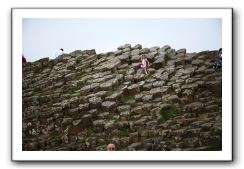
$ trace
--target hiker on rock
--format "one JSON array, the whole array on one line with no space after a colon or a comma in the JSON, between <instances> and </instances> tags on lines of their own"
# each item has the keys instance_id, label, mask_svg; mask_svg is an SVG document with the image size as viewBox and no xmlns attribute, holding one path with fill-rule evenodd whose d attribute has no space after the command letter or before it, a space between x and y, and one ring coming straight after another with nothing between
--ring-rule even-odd
<instances>
[{"instance_id":1,"label":"hiker on rock","mask_svg":"<svg viewBox=\"0 0 244 169\"><path fill-rule=\"evenodd\" d=\"M149 62L145 56L146 55L142 54L141 57L140 67L144 69L146 75L147 74L148 74L147 70L149 66Z\"/></svg>"},{"instance_id":2,"label":"hiker on rock","mask_svg":"<svg viewBox=\"0 0 244 169\"><path fill-rule=\"evenodd\" d=\"M65 54L64 53L64 49L62 47L59 51L59 55Z\"/></svg>"},{"instance_id":3,"label":"hiker on rock","mask_svg":"<svg viewBox=\"0 0 244 169\"><path fill-rule=\"evenodd\" d=\"M220 48L218 52L218 55L221 59L222 57L222 48Z\"/></svg>"},{"instance_id":4,"label":"hiker on rock","mask_svg":"<svg viewBox=\"0 0 244 169\"><path fill-rule=\"evenodd\" d=\"M64 54L64 49L62 48L60 48L59 51L57 51L56 55L55 53L56 57L57 58L62 55Z\"/></svg>"},{"instance_id":5,"label":"hiker on rock","mask_svg":"<svg viewBox=\"0 0 244 169\"><path fill-rule=\"evenodd\" d=\"M214 63L213 68L216 70L222 68L222 48L220 48L218 52L218 57L216 61Z\"/></svg>"}]
</instances>

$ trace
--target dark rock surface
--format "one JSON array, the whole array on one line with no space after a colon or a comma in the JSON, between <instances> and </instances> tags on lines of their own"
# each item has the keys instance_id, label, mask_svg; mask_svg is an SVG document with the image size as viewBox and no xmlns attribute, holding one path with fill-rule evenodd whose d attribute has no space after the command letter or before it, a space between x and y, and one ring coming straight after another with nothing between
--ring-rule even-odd
<instances>
[{"instance_id":1,"label":"dark rock surface","mask_svg":"<svg viewBox=\"0 0 244 169\"><path fill-rule=\"evenodd\" d=\"M145 150L146 143L154 143L156 151L204 151L208 150L215 151L222 150L222 69L215 71L212 67L214 61L217 57L217 51L205 51L197 53L188 53L184 48L177 50L173 49L169 46L145 48L138 44L133 47L128 43L119 47L117 51L97 54L95 50L75 51L69 54L65 54L53 60L46 58L30 63L23 64L22 116L23 122L22 132L23 138L22 150L31 151L56 151L105 150L107 144L113 142L119 150ZM145 54L151 64L147 76L138 66L140 54Z\"/></svg>"}]
</instances>

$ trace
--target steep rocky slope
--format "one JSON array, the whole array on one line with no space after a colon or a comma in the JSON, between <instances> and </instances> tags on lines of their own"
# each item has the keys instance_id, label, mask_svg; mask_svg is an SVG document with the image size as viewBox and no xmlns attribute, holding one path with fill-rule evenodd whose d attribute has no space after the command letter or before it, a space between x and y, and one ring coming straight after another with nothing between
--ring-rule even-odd
<instances>
[{"instance_id":1,"label":"steep rocky slope","mask_svg":"<svg viewBox=\"0 0 244 169\"><path fill-rule=\"evenodd\" d=\"M133 47L127 44L119 47L117 51L100 54L96 54L95 50L75 51L69 54L64 54L53 60L44 58L32 63L23 64L23 84L22 88L23 126L23 150L104 150L108 143L115 143L118 150L145 150L145 144L152 141L155 145L155 150L222 150L222 71L213 69L213 63L217 56L217 51L205 51L198 53L186 53L186 49L173 50L169 45L161 47L143 48L139 44ZM138 66L140 54L145 54L151 63L148 76Z\"/></svg>"}]
</instances>

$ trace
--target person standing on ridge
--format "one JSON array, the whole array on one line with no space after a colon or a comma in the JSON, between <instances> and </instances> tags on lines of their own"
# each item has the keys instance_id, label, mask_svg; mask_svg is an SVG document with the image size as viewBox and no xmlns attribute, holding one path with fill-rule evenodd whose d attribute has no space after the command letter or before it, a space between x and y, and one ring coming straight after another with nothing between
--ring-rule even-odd
<instances>
[{"instance_id":1,"label":"person standing on ridge","mask_svg":"<svg viewBox=\"0 0 244 169\"><path fill-rule=\"evenodd\" d=\"M62 47L59 52L59 56L60 55L64 54L64 49Z\"/></svg>"},{"instance_id":2,"label":"person standing on ridge","mask_svg":"<svg viewBox=\"0 0 244 169\"><path fill-rule=\"evenodd\" d=\"M64 54L64 49L62 48L60 48L58 52L56 54L56 58L57 58L62 55Z\"/></svg>"}]
</instances>

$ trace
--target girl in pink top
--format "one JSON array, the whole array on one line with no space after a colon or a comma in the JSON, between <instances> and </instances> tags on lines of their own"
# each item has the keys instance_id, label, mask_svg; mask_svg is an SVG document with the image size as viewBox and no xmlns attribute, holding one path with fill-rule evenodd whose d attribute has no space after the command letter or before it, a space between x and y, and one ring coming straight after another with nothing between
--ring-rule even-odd
<instances>
[{"instance_id":1,"label":"girl in pink top","mask_svg":"<svg viewBox=\"0 0 244 169\"><path fill-rule=\"evenodd\" d=\"M143 68L145 72L145 74L148 74L147 70L149 66L149 62L146 58L144 54L142 54L141 57L141 61L140 65L141 63L141 68Z\"/></svg>"}]
</instances>

